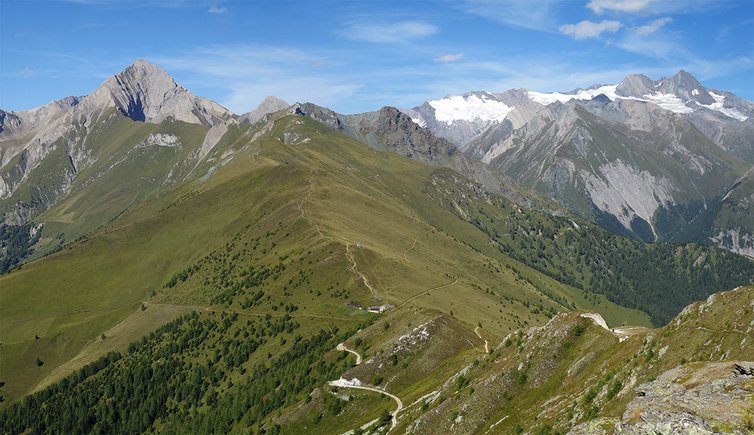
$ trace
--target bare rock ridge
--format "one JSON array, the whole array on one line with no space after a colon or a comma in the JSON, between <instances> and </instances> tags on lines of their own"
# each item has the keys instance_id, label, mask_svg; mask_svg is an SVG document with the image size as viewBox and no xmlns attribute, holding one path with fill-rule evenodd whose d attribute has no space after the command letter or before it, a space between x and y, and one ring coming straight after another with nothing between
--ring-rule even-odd
<instances>
[{"instance_id":1,"label":"bare rock ridge","mask_svg":"<svg viewBox=\"0 0 754 435\"><path fill-rule=\"evenodd\" d=\"M35 131L41 126L50 122L56 119L78 104L84 97L69 96L59 100L53 101L43 106L33 109L14 112L7 112L0 109L0 139L25 136Z\"/></svg>"},{"instance_id":2,"label":"bare rock ridge","mask_svg":"<svg viewBox=\"0 0 754 435\"><path fill-rule=\"evenodd\" d=\"M296 104L291 109L291 113L310 117L332 129L343 133L375 149L391 152L430 164L454 169L498 192L507 190L501 176L496 175L486 166L465 156L456 146L446 139L435 135L432 131L415 123L408 115L393 107L384 107L377 111L351 115L342 115L331 110L309 103Z\"/></svg>"},{"instance_id":3,"label":"bare rock ridge","mask_svg":"<svg viewBox=\"0 0 754 435\"><path fill-rule=\"evenodd\" d=\"M673 95L685 102L693 102L703 105L710 105L716 102L707 89L693 76L684 70L680 70L677 74L669 78L663 78L654 81L643 75L639 74L627 76L616 88L616 94L620 96L627 97L643 98L645 95L656 93Z\"/></svg>"},{"instance_id":4,"label":"bare rock ridge","mask_svg":"<svg viewBox=\"0 0 754 435\"><path fill-rule=\"evenodd\" d=\"M211 126L236 118L234 114L217 103L194 95L179 85L160 67L143 60L138 60L119 73L107 79L92 94L82 97L68 97L31 110L0 113L0 141L15 140L9 146L0 148L0 166L3 170L0 177L6 179L0 182L0 198L9 197L28 173L40 164L42 160L56 148L55 143L64 138L69 153L74 167L78 167L82 156L87 153L79 149L84 138L77 137L83 126L84 133L108 110L115 109L125 116L135 121L159 123L167 119L173 119L184 122ZM21 153L25 156L15 169L4 166ZM10 172L16 174L10 179ZM70 139L72 134L78 139Z\"/></svg>"},{"instance_id":5,"label":"bare rock ridge","mask_svg":"<svg viewBox=\"0 0 754 435\"><path fill-rule=\"evenodd\" d=\"M64 127L78 120L89 119L94 113L113 108L132 120L153 123L159 123L169 118L185 122L211 126L237 117L232 112L211 100L193 95L189 91L177 84L167 72L155 64L140 59L117 74L107 79L93 92L89 95L81 97L70 96L34 109L13 112L0 110L0 140L27 137L44 129L49 130L53 122L59 119L63 121L59 127ZM66 120L62 118L70 113Z\"/></svg>"}]
</instances>

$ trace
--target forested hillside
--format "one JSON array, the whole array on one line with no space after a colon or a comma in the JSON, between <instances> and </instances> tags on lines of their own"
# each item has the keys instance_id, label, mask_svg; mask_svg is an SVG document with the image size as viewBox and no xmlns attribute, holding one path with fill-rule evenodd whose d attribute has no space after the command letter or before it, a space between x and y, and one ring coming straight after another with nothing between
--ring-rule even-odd
<instances>
[{"instance_id":1,"label":"forested hillside","mask_svg":"<svg viewBox=\"0 0 754 435\"><path fill-rule=\"evenodd\" d=\"M449 172L435 175L427 191L447 208L488 235L491 242L503 253L562 282L606 297L617 304L638 309L649 313L655 325L664 325L685 306L710 294L710 289L730 288L754 282L754 260L706 245L661 243L649 244L622 237L588 222L538 213L520 207L498 196L489 194L480 187L464 180Z\"/></svg>"}]
</instances>

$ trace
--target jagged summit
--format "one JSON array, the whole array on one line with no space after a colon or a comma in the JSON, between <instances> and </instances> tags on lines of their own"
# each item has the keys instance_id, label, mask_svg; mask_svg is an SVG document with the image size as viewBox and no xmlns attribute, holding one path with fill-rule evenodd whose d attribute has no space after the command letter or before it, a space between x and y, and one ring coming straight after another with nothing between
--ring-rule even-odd
<instances>
[{"instance_id":1,"label":"jagged summit","mask_svg":"<svg viewBox=\"0 0 754 435\"><path fill-rule=\"evenodd\" d=\"M660 79L657 84L657 90L661 93L674 95L684 101L694 101L699 104L704 105L713 105L716 101L704 86L692 75L684 70L680 70L674 77Z\"/></svg>"},{"instance_id":2,"label":"jagged summit","mask_svg":"<svg viewBox=\"0 0 754 435\"><path fill-rule=\"evenodd\" d=\"M211 126L215 124L233 118L233 113L214 102L194 95L176 83L174 79L162 68L143 59L139 59L119 73L109 78L84 101L91 108L115 107L124 115L136 121L159 123L169 117L189 123L198 123Z\"/></svg>"},{"instance_id":3,"label":"jagged summit","mask_svg":"<svg viewBox=\"0 0 754 435\"><path fill-rule=\"evenodd\" d=\"M286 109L290 106L287 102L280 98L273 96L266 96L262 102L253 110L241 116L240 119L249 123L252 124L262 119L265 115Z\"/></svg>"}]
</instances>

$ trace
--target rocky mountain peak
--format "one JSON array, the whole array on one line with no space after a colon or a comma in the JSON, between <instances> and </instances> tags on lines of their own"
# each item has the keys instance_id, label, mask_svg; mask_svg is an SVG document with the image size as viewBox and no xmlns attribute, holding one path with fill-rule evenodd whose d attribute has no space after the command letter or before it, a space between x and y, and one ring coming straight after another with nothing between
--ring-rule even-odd
<instances>
[{"instance_id":1,"label":"rocky mountain peak","mask_svg":"<svg viewBox=\"0 0 754 435\"><path fill-rule=\"evenodd\" d=\"M700 104L707 105L715 103L715 99L710 95L705 87L692 75L684 70L680 70L677 74L670 78L666 79L661 79L657 85L658 92L662 93L675 95L685 101L695 101Z\"/></svg>"},{"instance_id":2,"label":"rocky mountain peak","mask_svg":"<svg viewBox=\"0 0 754 435\"><path fill-rule=\"evenodd\" d=\"M169 117L181 121L211 126L234 117L232 113L218 104L206 99L195 96L179 85L175 81L164 69L143 59L139 59L119 73L109 78L92 94L86 100L87 106L92 109L100 109L113 106L124 115L136 121L159 123Z\"/></svg>"},{"instance_id":3,"label":"rocky mountain peak","mask_svg":"<svg viewBox=\"0 0 754 435\"><path fill-rule=\"evenodd\" d=\"M284 100L275 96L266 96L262 102L261 102L257 108L276 106L274 107L281 107L278 110L289 107L289 104Z\"/></svg>"},{"instance_id":4,"label":"rocky mountain peak","mask_svg":"<svg viewBox=\"0 0 754 435\"><path fill-rule=\"evenodd\" d=\"M115 101L117 107L125 116L138 121L145 121L154 119L158 114L166 99L186 90L181 89L168 73L156 65L140 59L106 81L102 86L107 89Z\"/></svg>"},{"instance_id":5,"label":"rocky mountain peak","mask_svg":"<svg viewBox=\"0 0 754 435\"><path fill-rule=\"evenodd\" d=\"M654 92L654 82L648 77L642 74L633 74L624 78L624 80L616 87L616 93L621 96L640 98L649 93Z\"/></svg>"},{"instance_id":6,"label":"rocky mountain peak","mask_svg":"<svg viewBox=\"0 0 754 435\"><path fill-rule=\"evenodd\" d=\"M290 106L286 101L274 96L267 96L255 109L241 116L241 119L251 124L255 123L261 119L266 115L272 113L289 108Z\"/></svg>"}]
</instances>

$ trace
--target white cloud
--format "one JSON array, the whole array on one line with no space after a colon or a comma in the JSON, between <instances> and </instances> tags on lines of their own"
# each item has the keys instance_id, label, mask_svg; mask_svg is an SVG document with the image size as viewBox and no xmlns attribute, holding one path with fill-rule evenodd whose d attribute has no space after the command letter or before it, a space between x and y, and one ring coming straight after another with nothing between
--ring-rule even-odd
<instances>
[{"instance_id":1,"label":"white cloud","mask_svg":"<svg viewBox=\"0 0 754 435\"><path fill-rule=\"evenodd\" d=\"M207 12L211 14L224 14L228 13L228 9L227 7L223 7L213 6L208 9Z\"/></svg>"},{"instance_id":2,"label":"white cloud","mask_svg":"<svg viewBox=\"0 0 754 435\"><path fill-rule=\"evenodd\" d=\"M601 14L607 11L625 12L634 13L642 11L649 7L652 0L592 0L585 6L597 14Z\"/></svg>"},{"instance_id":3,"label":"white cloud","mask_svg":"<svg viewBox=\"0 0 754 435\"><path fill-rule=\"evenodd\" d=\"M639 35L648 35L657 31L666 25L672 22L672 18L668 17L658 19L637 28L636 31Z\"/></svg>"},{"instance_id":4,"label":"white cloud","mask_svg":"<svg viewBox=\"0 0 754 435\"><path fill-rule=\"evenodd\" d=\"M562 33L573 37L579 40L598 37L604 32L609 32L613 33L618 31L622 27L621 23L617 21L605 20L598 23L584 20L576 24L568 24L560 26L559 28Z\"/></svg>"},{"instance_id":5,"label":"white cloud","mask_svg":"<svg viewBox=\"0 0 754 435\"><path fill-rule=\"evenodd\" d=\"M374 23L356 22L348 24L342 34L351 39L379 43L394 43L405 42L417 38L429 36L435 34L440 30L437 26L427 23L419 21L403 21L394 23Z\"/></svg>"},{"instance_id":6,"label":"white cloud","mask_svg":"<svg viewBox=\"0 0 754 435\"><path fill-rule=\"evenodd\" d=\"M444 63L448 63L455 62L463 58L464 54L462 53L456 53L454 54L446 54L435 57L434 60L437 62Z\"/></svg>"},{"instance_id":7,"label":"white cloud","mask_svg":"<svg viewBox=\"0 0 754 435\"><path fill-rule=\"evenodd\" d=\"M684 47L680 38L680 34L667 31L664 27L673 20L667 17L652 21L642 26L629 29L621 40L615 41L617 47L630 52L644 56L659 59L669 60L673 59L677 61L686 57L690 54Z\"/></svg>"},{"instance_id":8,"label":"white cloud","mask_svg":"<svg viewBox=\"0 0 754 435\"><path fill-rule=\"evenodd\" d=\"M512 26L528 29L544 31L552 31L557 23L556 12L558 8L557 4L564 0L464 0L458 4L463 11Z\"/></svg>"},{"instance_id":9,"label":"white cloud","mask_svg":"<svg viewBox=\"0 0 754 435\"><path fill-rule=\"evenodd\" d=\"M610 13L608 12L616 13L639 14L643 15L676 13L685 14L701 13L708 10L727 7L732 2L719 0L590 0L586 7L590 9L597 14Z\"/></svg>"},{"instance_id":10,"label":"white cloud","mask_svg":"<svg viewBox=\"0 0 754 435\"><path fill-rule=\"evenodd\" d=\"M285 47L234 44L191 48L190 51L163 57L155 57L154 61L173 74L178 82L200 95L209 92L222 94L218 102L239 115L255 108L267 95L274 95L292 103L308 101L327 106L351 100L363 84L342 73L338 65L333 65L331 57L337 55L329 52L316 52Z\"/></svg>"}]
</instances>

